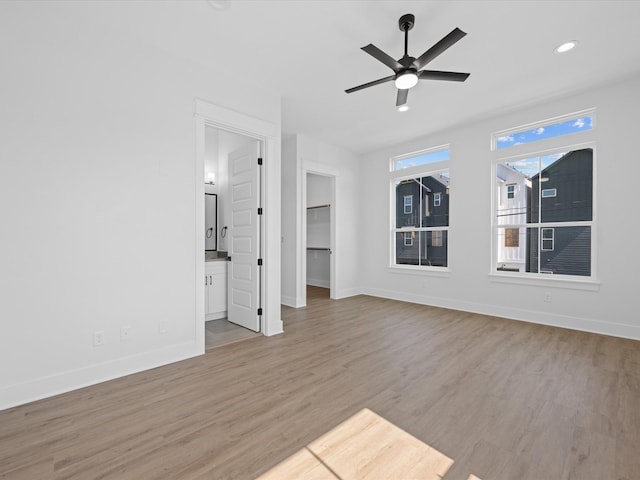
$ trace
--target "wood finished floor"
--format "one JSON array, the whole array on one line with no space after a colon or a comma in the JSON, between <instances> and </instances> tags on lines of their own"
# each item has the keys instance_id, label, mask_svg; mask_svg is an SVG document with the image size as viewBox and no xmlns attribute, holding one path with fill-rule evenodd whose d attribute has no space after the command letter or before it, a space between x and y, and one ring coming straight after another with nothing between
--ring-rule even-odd
<instances>
[{"instance_id":1,"label":"wood finished floor","mask_svg":"<svg viewBox=\"0 0 640 480\"><path fill-rule=\"evenodd\" d=\"M286 333L271 338L257 337L210 350L203 356L0 412L0 479L253 479L366 407L455 461L443 480L467 480L472 474L483 480L640 480L640 342L364 296L331 301L323 290L309 289L309 308L295 309L282 307Z\"/></svg>"}]
</instances>

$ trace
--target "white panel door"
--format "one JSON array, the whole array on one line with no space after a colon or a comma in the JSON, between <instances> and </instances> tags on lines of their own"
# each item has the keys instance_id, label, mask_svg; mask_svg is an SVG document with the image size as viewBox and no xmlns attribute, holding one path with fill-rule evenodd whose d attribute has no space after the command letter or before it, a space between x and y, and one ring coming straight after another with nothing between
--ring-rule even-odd
<instances>
[{"instance_id":1,"label":"white panel door","mask_svg":"<svg viewBox=\"0 0 640 480\"><path fill-rule=\"evenodd\" d=\"M258 158L260 153L260 144L256 141L229 154L229 197L231 205L231 214L228 245L230 260L228 267L228 320L256 332L260 331L260 318L257 311L260 306L259 272L258 261L260 254L259 234L260 229L258 211L260 203Z\"/></svg>"}]
</instances>

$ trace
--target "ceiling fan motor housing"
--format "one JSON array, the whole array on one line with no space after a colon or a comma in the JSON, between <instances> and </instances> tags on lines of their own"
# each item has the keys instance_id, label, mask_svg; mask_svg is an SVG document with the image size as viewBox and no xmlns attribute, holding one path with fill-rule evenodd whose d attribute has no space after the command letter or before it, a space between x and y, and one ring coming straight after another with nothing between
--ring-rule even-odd
<instances>
[{"instance_id":1,"label":"ceiling fan motor housing","mask_svg":"<svg viewBox=\"0 0 640 480\"><path fill-rule=\"evenodd\" d=\"M406 14L399 18L399 27L401 31L408 31L412 29L414 25L415 21L415 16L412 14Z\"/></svg>"}]
</instances>

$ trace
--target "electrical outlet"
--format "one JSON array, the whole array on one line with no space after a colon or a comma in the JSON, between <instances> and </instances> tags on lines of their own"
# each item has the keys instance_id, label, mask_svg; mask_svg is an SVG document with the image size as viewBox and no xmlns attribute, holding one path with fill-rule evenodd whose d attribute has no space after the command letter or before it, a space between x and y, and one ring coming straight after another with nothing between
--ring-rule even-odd
<instances>
[{"instance_id":1,"label":"electrical outlet","mask_svg":"<svg viewBox=\"0 0 640 480\"><path fill-rule=\"evenodd\" d=\"M105 342L104 333L103 331L95 331L93 335L93 345L96 346L100 346L104 345Z\"/></svg>"},{"instance_id":2,"label":"electrical outlet","mask_svg":"<svg viewBox=\"0 0 640 480\"><path fill-rule=\"evenodd\" d=\"M168 331L168 323L165 321L160 321L158 324L158 332L161 334L166 334Z\"/></svg>"},{"instance_id":3,"label":"electrical outlet","mask_svg":"<svg viewBox=\"0 0 640 480\"><path fill-rule=\"evenodd\" d=\"M129 326L122 326L120 330L120 337L121 341L126 341L129 339L131 332L131 327Z\"/></svg>"},{"instance_id":4,"label":"electrical outlet","mask_svg":"<svg viewBox=\"0 0 640 480\"><path fill-rule=\"evenodd\" d=\"M544 301L548 303L551 303L552 299L552 297L551 293L547 292L544 295Z\"/></svg>"}]
</instances>

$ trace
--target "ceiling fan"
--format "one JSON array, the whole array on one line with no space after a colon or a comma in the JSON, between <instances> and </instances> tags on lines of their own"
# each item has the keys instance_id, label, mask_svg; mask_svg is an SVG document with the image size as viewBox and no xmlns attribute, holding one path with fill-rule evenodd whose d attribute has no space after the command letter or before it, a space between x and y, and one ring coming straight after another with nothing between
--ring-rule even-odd
<instances>
[{"instance_id":1,"label":"ceiling fan","mask_svg":"<svg viewBox=\"0 0 640 480\"><path fill-rule=\"evenodd\" d=\"M426 65L465 36L464 32L457 27L417 58L408 55L408 32L414 27L415 17L411 14L406 14L399 18L399 29L405 33L404 56L396 60L372 44L362 47L363 50L393 70L395 74L344 91L348 94L366 88L394 80L398 89L396 105L400 111L408 110L407 101L409 89L417 84L418 80L439 80L463 82L469 77L469 73L428 70L420 70Z\"/></svg>"}]
</instances>

